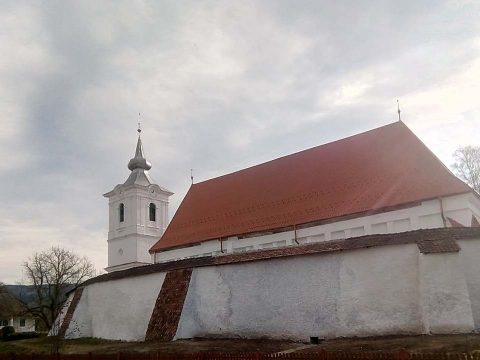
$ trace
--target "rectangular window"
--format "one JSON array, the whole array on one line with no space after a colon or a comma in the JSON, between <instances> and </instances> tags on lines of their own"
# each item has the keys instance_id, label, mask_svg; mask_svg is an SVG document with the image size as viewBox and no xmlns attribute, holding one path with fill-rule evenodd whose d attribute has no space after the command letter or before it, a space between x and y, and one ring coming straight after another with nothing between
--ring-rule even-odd
<instances>
[{"instance_id":1,"label":"rectangular window","mask_svg":"<svg viewBox=\"0 0 480 360\"><path fill-rule=\"evenodd\" d=\"M155 222L156 220L156 205L154 203L150 203L149 208L149 220Z\"/></svg>"},{"instance_id":2,"label":"rectangular window","mask_svg":"<svg viewBox=\"0 0 480 360\"><path fill-rule=\"evenodd\" d=\"M119 207L119 220L120 222L124 222L125 207L123 203L121 203Z\"/></svg>"},{"instance_id":3,"label":"rectangular window","mask_svg":"<svg viewBox=\"0 0 480 360\"><path fill-rule=\"evenodd\" d=\"M25 327L25 319L23 318L21 319L20 320L20 327Z\"/></svg>"},{"instance_id":4,"label":"rectangular window","mask_svg":"<svg viewBox=\"0 0 480 360\"><path fill-rule=\"evenodd\" d=\"M0 326L8 326L8 320L0 320Z\"/></svg>"}]
</instances>

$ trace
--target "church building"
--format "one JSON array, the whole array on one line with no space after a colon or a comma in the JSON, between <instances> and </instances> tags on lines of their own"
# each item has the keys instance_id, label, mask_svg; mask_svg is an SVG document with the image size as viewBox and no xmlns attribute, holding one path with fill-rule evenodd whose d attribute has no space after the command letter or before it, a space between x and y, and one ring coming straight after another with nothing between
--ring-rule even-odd
<instances>
[{"instance_id":1,"label":"church building","mask_svg":"<svg viewBox=\"0 0 480 360\"><path fill-rule=\"evenodd\" d=\"M139 132L135 155L128 164L131 173L126 182L105 195L109 200L108 272L142 265L196 257L213 256L257 250L286 247L373 234L394 233L420 229L476 225L480 216L480 199L476 193L452 174L403 122L399 121L389 125L290 155L226 175L192 185L168 227L168 199L173 193L154 183L149 174L151 164L145 157Z\"/></svg>"},{"instance_id":2,"label":"church building","mask_svg":"<svg viewBox=\"0 0 480 360\"><path fill-rule=\"evenodd\" d=\"M169 340L201 337L290 339L308 341L309 337L324 338L410 334L467 333L480 330L480 195L452 174L403 122L398 122L192 185L169 224L168 205L172 192L154 182L149 173L152 166L145 156L139 131L135 154L127 166L131 172L126 181L104 195L109 200L108 273L89 280L70 293L64 311L57 319L60 335L68 338L87 337L127 340Z\"/></svg>"}]
</instances>

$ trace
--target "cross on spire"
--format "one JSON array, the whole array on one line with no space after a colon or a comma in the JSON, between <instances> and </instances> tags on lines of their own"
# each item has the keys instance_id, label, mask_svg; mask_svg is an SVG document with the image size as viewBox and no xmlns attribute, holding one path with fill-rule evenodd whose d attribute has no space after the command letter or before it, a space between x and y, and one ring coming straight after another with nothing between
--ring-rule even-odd
<instances>
[{"instance_id":1,"label":"cross on spire","mask_svg":"<svg viewBox=\"0 0 480 360\"><path fill-rule=\"evenodd\" d=\"M401 112L399 104L399 100L397 98L397 104L398 120L401 121L402 121L401 118Z\"/></svg>"}]
</instances>

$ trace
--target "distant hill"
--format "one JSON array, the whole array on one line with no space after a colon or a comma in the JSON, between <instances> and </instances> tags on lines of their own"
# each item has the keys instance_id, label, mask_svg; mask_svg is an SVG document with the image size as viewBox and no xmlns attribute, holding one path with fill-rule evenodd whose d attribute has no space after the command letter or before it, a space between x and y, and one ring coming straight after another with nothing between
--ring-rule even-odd
<instances>
[{"instance_id":1,"label":"distant hill","mask_svg":"<svg viewBox=\"0 0 480 360\"><path fill-rule=\"evenodd\" d=\"M36 301L37 296L35 288L33 285L5 285L8 291L13 295L19 300L25 304L30 304ZM72 289L73 289L73 285L69 285L65 290L65 294ZM48 288L48 286L45 286L45 292Z\"/></svg>"},{"instance_id":2,"label":"distant hill","mask_svg":"<svg viewBox=\"0 0 480 360\"><path fill-rule=\"evenodd\" d=\"M36 298L36 294L34 286L30 285L5 285L5 286L9 292L17 298L17 299L26 304L33 302Z\"/></svg>"}]
</instances>

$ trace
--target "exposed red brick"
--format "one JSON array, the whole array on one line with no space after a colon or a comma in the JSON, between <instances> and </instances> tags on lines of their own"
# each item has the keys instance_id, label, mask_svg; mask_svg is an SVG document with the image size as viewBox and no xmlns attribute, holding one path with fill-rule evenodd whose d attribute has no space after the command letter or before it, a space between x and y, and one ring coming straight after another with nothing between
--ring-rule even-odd
<instances>
[{"instance_id":1,"label":"exposed red brick","mask_svg":"<svg viewBox=\"0 0 480 360\"><path fill-rule=\"evenodd\" d=\"M191 277L192 269L177 270L171 271L167 273L156 301L155 306L150 319L146 335L146 340L162 340L169 341L173 339L175 335L182 311L184 302L188 289Z\"/></svg>"},{"instance_id":2,"label":"exposed red brick","mask_svg":"<svg viewBox=\"0 0 480 360\"><path fill-rule=\"evenodd\" d=\"M431 240L423 240L417 241L417 244L421 253L427 254L434 253L454 252L458 252L460 249L457 243L453 239L449 238L443 238L445 239Z\"/></svg>"},{"instance_id":3,"label":"exposed red brick","mask_svg":"<svg viewBox=\"0 0 480 360\"><path fill-rule=\"evenodd\" d=\"M480 227L480 223L474 215L472 215L471 223L471 227Z\"/></svg>"},{"instance_id":4,"label":"exposed red brick","mask_svg":"<svg viewBox=\"0 0 480 360\"><path fill-rule=\"evenodd\" d=\"M464 225L449 217L447 217L448 220L452 228L453 227L465 227Z\"/></svg>"},{"instance_id":5,"label":"exposed red brick","mask_svg":"<svg viewBox=\"0 0 480 360\"><path fill-rule=\"evenodd\" d=\"M81 298L84 288L85 287L78 287L80 288L76 288L71 302L70 303L59 330L58 335L61 338L63 338L69 326L73 316L75 310Z\"/></svg>"}]
</instances>

